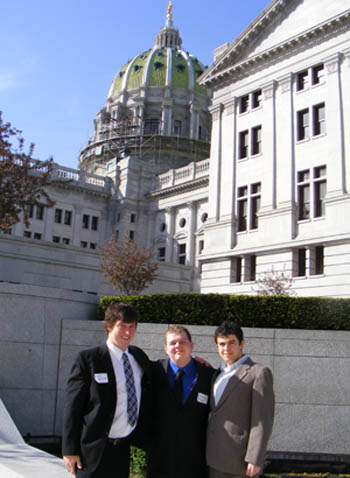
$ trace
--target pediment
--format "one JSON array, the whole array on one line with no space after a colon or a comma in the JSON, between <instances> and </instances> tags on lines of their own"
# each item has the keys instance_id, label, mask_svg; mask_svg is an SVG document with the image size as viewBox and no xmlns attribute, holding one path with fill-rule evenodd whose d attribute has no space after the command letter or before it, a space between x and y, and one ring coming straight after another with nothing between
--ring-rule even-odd
<instances>
[{"instance_id":1,"label":"pediment","mask_svg":"<svg viewBox=\"0 0 350 478\"><path fill-rule=\"evenodd\" d=\"M299 42L312 37L318 29L318 33L330 25L335 25L340 18L349 20L350 10L348 0L295 0L273 0L249 26L231 43L224 45L216 50L216 56L213 63L200 78L200 83L212 87L216 78L226 74L243 63L254 63L259 58L268 56L275 50L282 50L291 45L295 45Z\"/></svg>"}]
</instances>

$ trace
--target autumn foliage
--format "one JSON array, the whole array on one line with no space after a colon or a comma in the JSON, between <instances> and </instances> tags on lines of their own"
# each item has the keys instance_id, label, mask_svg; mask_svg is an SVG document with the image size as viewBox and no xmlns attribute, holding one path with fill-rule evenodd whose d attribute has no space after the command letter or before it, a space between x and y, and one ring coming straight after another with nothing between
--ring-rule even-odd
<instances>
[{"instance_id":1,"label":"autumn foliage","mask_svg":"<svg viewBox=\"0 0 350 478\"><path fill-rule=\"evenodd\" d=\"M113 237L104 246L100 246L103 252L103 261L101 266L101 270L108 279L108 281L121 291L124 295L133 295L142 292L148 285L152 283L156 276L156 272L158 268L158 264L154 259L155 251L149 248L142 248L137 246L135 242L127 238L123 242L115 241Z\"/></svg>"},{"instance_id":2,"label":"autumn foliage","mask_svg":"<svg viewBox=\"0 0 350 478\"><path fill-rule=\"evenodd\" d=\"M30 145L28 153L24 153L24 141L21 136L21 132L15 128L9 123L3 123L1 111L0 114L0 230L9 234L11 226L19 221L21 211L27 228L29 224L28 206L33 205L51 207L55 204L50 198L44 188L51 183L50 178L53 168L53 162L51 159L43 162L32 158L34 147L33 143Z\"/></svg>"}]
</instances>

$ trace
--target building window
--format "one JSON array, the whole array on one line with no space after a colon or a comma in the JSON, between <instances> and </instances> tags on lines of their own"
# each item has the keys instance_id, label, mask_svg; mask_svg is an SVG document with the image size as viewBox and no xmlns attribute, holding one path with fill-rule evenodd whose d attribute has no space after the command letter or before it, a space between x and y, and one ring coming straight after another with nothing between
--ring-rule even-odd
<instances>
[{"instance_id":1,"label":"building window","mask_svg":"<svg viewBox=\"0 0 350 478\"><path fill-rule=\"evenodd\" d=\"M258 212L260 208L261 200L261 183L256 183L251 185L251 196L250 200L251 204L250 213L250 229L254 230L258 228Z\"/></svg>"},{"instance_id":2,"label":"building window","mask_svg":"<svg viewBox=\"0 0 350 478\"><path fill-rule=\"evenodd\" d=\"M244 281L255 281L256 279L256 258L255 254L250 256L245 256L244 261L245 261L244 274Z\"/></svg>"},{"instance_id":3,"label":"building window","mask_svg":"<svg viewBox=\"0 0 350 478\"><path fill-rule=\"evenodd\" d=\"M239 111L240 113L244 113L248 111L249 109L249 95L244 95L246 96L242 96L239 101Z\"/></svg>"},{"instance_id":4,"label":"building window","mask_svg":"<svg viewBox=\"0 0 350 478\"><path fill-rule=\"evenodd\" d=\"M324 247L322 246L317 246L315 249L315 274L318 275L319 275L324 273Z\"/></svg>"},{"instance_id":5,"label":"building window","mask_svg":"<svg viewBox=\"0 0 350 478\"><path fill-rule=\"evenodd\" d=\"M91 225L91 229L95 231L99 230L98 229L98 224L99 218L95 216L92 216Z\"/></svg>"},{"instance_id":6,"label":"building window","mask_svg":"<svg viewBox=\"0 0 350 478\"><path fill-rule=\"evenodd\" d=\"M206 212L204 212L201 216L201 222L204 223L207 221L208 217L208 213Z\"/></svg>"},{"instance_id":7,"label":"building window","mask_svg":"<svg viewBox=\"0 0 350 478\"><path fill-rule=\"evenodd\" d=\"M136 231L130 230L129 233L129 239L133 241L134 239L134 232Z\"/></svg>"},{"instance_id":8,"label":"building window","mask_svg":"<svg viewBox=\"0 0 350 478\"><path fill-rule=\"evenodd\" d=\"M309 182L310 178L309 170L304 171L298 172L298 179L297 177L298 183L298 219L301 220L310 219L310 186Z\"/></svg>"},{"instance_id":9,"label":"building window","mask_svg":"<svg viewBox=\"0 0 350 478\"><path fill-rule=\"evenodd\" d=\"M296 276L301 277L306 276L306 249L304 248L300 248L299 250L298 248L296 255L297 255L296 259L297 265L296 263L297 268L296 272Z\"/></svg>"},{"instance_id":10,"label":"building window","mask_svg":"<svg viewBox=\"0 0 350 478\"><path fill-rule=\"evenodd\" d=\"M90 243L90 249L94 249L92 250L96 249L96 243Z\"/></svg>"},{"instance_id":11,"label":"building window","mask_svg":"<svg viewBox=\"0 0 350 478\"><path fill-rule=\"evenodd\" d=\"M64 224L67 225L71 225L72 217L72 212L70 211L65 211L64 218Z\"/></svg>"},{"instance_id":12,"label":"building window","mask_svg":"<svg viewBox=\"0 0 350 478\"><path fill-rule=\"evenodd\" d=\"M261 106L262 102L262 91L263 90L259 89L258 90L243 96L239 98L239 113L242 114L248 112L250 108L252 110L257 108Z\"/></svg>"},{"instance_id":13,"label":"building window","mask_svg":"<svg viewBox=\"0 0 350 478\"><path fill-rule=\"evenodd\" d=\"M186 264L186 244L179 244L178 247L178 263L183 265Z\"/></svg>"},{"instance_id":14,"label":"building window","mask_svg":"<svg viewBox=\"0 0 350 478\"><path fill-rule=\"evenodd\" d=\"M62 221L62 209L60 209L56 208L55 211L55 223L61 223Z\"/></svg>"},{"instance_id":15,"label":"building window","mask_svg":"<svg viewBox=\"0 0 350 478\"><path fill-rule=\"evenodd\" d=\"M115 240L118 241L119 239L119 234L120 236L119 230L116 230L115 233Z\"/></svg>"},{"instance_id":16,"label":"building window","mask_svg":"<svg viewBox=\"0 0 350 478\"><path fill-rule=\"evenodd\" d=\"M314 86L323 83L325 78L324 73L324 64L320 64L315 66L298 73L296 79L296 91L302 91L308 89L310 85L310 78L311 80L311 86Z\"/></svg>"},{"instance_id":17,"label":"building window","mask_svg":"<svg viewBox=\"0 0 350 478\"><path fill-rule=\"evenodd\" d=\"M326 179L326 166L321 166L313 169L313 177L310 179L310 170L306 170L298 172L297 177L297 186L298 190L297 194L298 206L298 220L310 219L312 217L316 218L325 216ZM311 188L311 180L313 184L313 188ZM311 198L311 193L313 194L313 198ZM310 209L312 204L312 210Z\"/></svg>"},{"instance_id":18,"label":"building window","mask_svg":"<svg viewBox=\"0 0 350 478\"><path fill-rule=\"evenodd\" d=\"M250 186L250 193L248 197L248 186L238 187L237 200L238 231L239 232L246 231L248 227L248 207L249 209L249 229L253 230L258 228L258 212L260 208L261 200L261 183L255 183Z\"/></svg>"},{"instance_id":19,"label":"building window","mask_svg":"<svg viewBox=\"0 0 350 478\"><path fill-rule=\"evenodd\" d=\"M307 88L309 83L308 69L297 74L297 81L296 83L297 87L297 91L301 91Z\"/></svg>"},{"instance_id":20,"label":"building window","mask_svg":"<svg viewBox=\"0 0 350 478\"><path fill-rule=\"evenodd\" d=\"M42 239L42 235L41 233L37 233L35 232L33 237L35 238L33 239L40 240Z\"/></svg>"},{"instance_id":21,"label":"building window","mask_svg":"<svg viewBox=\"0 0 350 478\"><path fill-rule=\"evenodd\" d=\"M309 109L303 109L305 110L298 111L297 114L297 140L300 141L304 140L309 138Z\"/></svg>"},{"instance_id":22,"label":"building window","mask_svg":"<svg viewBox=\"0 0 350 478\"><path fill-rule=\"evenodd\" d=\"M87 229L89 228L89 224L90 216L85 214L84 214L82 218L82 228Z\"/></svg>"},{"instance_id":23,"label":"building window","mask_svg":"<svg viewBox=\"0 0 350 478\"><path fill-rule=\"evenodd\" d=\"M238 188L238 202L237 206L238 222L238 232L246 231L247 229L247 221L248 199L248 189L247 185L242 187Z\"/></svg>"},{"instance_id":24,"label":"building window","mask_svg":"<svg viewBox=\"0 0 350 478\"><path fill-rule=\"evenodd\" d=\"M325 77L324 72L324 67L323 63L312 68L312 85L316 85L324 82Z\"/></svg>"},{"instance_id":25,"label":"building window","mask_svg":"<svg viewBox=\"0 0 350 478\"><path fill-rule=\"evenodd\" d=\"M157 134L159 133L159 129L160 123L159 119L148 119L150 120L146 120L144 124L144 130L145 134Z\"/></svg>"},{"instance_id":26,"label":"building window","mask_svg":"<svg viewBox=\"0 0 350 478\"><path fill-rule=\"evenodd\" d=\"M68 238L62 238L62 243L66 245L69 245L70 243L70 239Z\"/></svg>"},{"instance_id":27,"label":"building window","mask_svg":"<svg viewBox=\"0 0 350 478\"><path fill-rule=\"evenodd\" d=\"M166 230L166 223L162 222L160 225L160 230L161 232L165 232Z\"/></svg>"},{"instance_id":28,"label":"building window","mask_svg":"<svg viewBox=\"0 0 350 478\"><path fill-rule=\"evenodd\" d=\"M180 120L175 120L174 123L174 135L181 135L182 124Z\"/></svg>"},{"instance_id":29,"label":"building window","mask_svg":"<svg viewBox=\"0 0 350 478\"><path fill-rule=\"evenodd\" d=\"M25 236L23 237L30 238L31 238L31 233L32 235L31 231L25 230L23 235Z\"/></svg>"},{"instance_id":30,"label":"building window","mask_svg":"<svg viewBox=\"0 0 350 478\"><path fill-rule=\"evenodd\" d=\"M246 130L239 133L239 159L247 158L248 156L248 140L249 134L248 130Z\"/></svg>"},{"instance_id":31,"label":"building window","mask_svg":"<svg viewBox=\"0 0 350 478\"><path fill-rule=\"evenodd\" d=\"M313 136L324 134L326 133L325 112L325 103L321 103L321 104L313 106Z\"/></svg>"},{"instance_id":32,"label":"building window","mask_svg":"<svg viewBox=\"0 0 350 478\"><path fill-rule=\"evenodd\" d=\"M251 143L251 149L249 153L249 131L247 130L243 131L239 133L238 144L238 153L239 159L248 158L249 154L254 155L258 154L262 152L262 129L261 124L251 129L250 133Z\"/></svg>"},{"instance_id":33,"label":"building window","mask_svg":"<svg viewBox=\"0 0 350 478\"><path fill-rule=\"evenodd\" d=\"M180 228L184 228L186 224L186 220L185 218L181 218L179 222L179 224Z\"/></svg>"},{"instance_id":34,"label":"building window","mask_svg":"<svg viewBox=\"0 0 350 478\"><path fill-rule=\"evenodd\" d=\"M80 245L81 243L81 247L86 248L87 248L88 243L85 241L81 241Z\"/></svg>"},{"instance_id":35,"label":"building window","mask_svg":"<svg viewBox=\"0 0 350 478\"><path fill-rule=\"evenodd\" d=\"M236 257L231 260L231 283L240 283L242 280L242 258L240 257Z\"/></svg>"},{"instance_id":36,"label":"building window","mask_svg":"<svg viewBox=\"0 0 350 478\"><path fill-rule=\"evenodd\" d=\"M198 253L201 254L202 254L202 253L204 249L204 240L199 240L198 247Z\"/></svg>"},{"instance_id":37,"label":"building window","mask_svg":"<svg viewBox=\"0 0 350 478\"><path fill-rule=\"evenodd\" d=\"M262 98L262 90L260 89L252 93L252 109L257 108L261 106Z\"/></svg>"},{"instance_id":38,"label":"building window","mask_svg":"<svg viewBox=\"0 0 350 478\"><path fill-rule=\"evenodd\" d=\"M120 222L121 216L121 215L119 212L117 215L116 222Z\"/></svg>"},{"instance_id":39,"label":"building window","mask_svg":"<svg viewBox=\"0 0 350 478\"><path fill-rule=\"evenodd\" d=\"M131 223L135 223L136 221L136 214L132 213L130 216L130 221Z\"/></svg>"},{"instance_id":40,"label":"building window","mask_svg":"<svg viewBox=\"0 0 350 478\"><path fill-rule=\"evenodd\" d=\"M261 145L261 138L262 128L261 126L257 126L253 128L252 127L251 141L252 155L260 154L262 150Z\"/></svg>"},{"instance_id":41,"label":"building window","mask_svg":"<svg viewBox=\"0 0 350 478\"><path fill-rule=\"evenodd\" d=\"M58 236L53 236L52 241L55 243L59 243L60 241L60 237Z\"/></svg>"},{"instance_id":42,"label":"building window","mask_svg":"<svg viewBox=\"0 0 350 478\"><path fill-rule=\"evenodd\" d=\"M43 220L44 212L44 207L42 206L36 206L36 219L39 220Z\"/></svg>"},{"instance_id":43,"label":"building window","mask_svg":"<svg viewBox=\"0 0 350 478\"><path fill-rule=\"evenodd\" d=\"M165 262L166 254L166 247L162 247L158 248L158 261Z\"/></svg>"},{"instance_id":44,"label":"building window","mask_svg":"<svg viewBox=\"0 0 350 478\"><path fill-rule=\"evenodd\" d=\"M26 211L29 218L33 218L34 210L34 205L31 204L26 206Z\"/></svg>"}]
</instances>

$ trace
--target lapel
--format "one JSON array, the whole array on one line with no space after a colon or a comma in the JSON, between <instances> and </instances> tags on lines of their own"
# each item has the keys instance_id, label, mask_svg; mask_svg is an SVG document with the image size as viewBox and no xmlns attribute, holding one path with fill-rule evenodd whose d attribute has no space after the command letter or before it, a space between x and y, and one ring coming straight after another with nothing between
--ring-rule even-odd
<instances>
[{"instance_id":1,"label":"lapel","mask_svg":"<svg viewBox=\"0 0 350 478\"><path fill-rule=\"evenodd\" d=\"M222 395L216 407L215 405L215 401L213 398L213 408L220 408L231 395L235 389L246 376L248 374L251 367L253 363L249 357L248 357L247 361L240 365L236 373L232 376L228 382ZM216 378L218 374L215 374L215 378Z\"/></svg>"},{"instance_id":2,"label":"lapel","mask_svg":"<svg viewBox=\"0 0 350 478\"><path fill-rule=\"evenodd\" d=\"M117 397L117 388L116 379L112 362L108 349L107 345L105 344L99 347L98 359L99 359L98 367L101 372L108 374L108 380L109 378L108 386L102 389L106 393L103 393L104 398L110 400L114 403L114 408L116 407Z\"/></svg>"}]
</instances>

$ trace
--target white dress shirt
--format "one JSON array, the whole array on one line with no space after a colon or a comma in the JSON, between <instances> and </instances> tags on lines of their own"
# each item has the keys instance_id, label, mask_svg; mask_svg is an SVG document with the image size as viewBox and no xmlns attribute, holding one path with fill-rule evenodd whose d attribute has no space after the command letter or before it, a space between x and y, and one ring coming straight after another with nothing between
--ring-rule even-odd
<instances>
[{"instance_id":1,"label":"white dress shirt","mask_svg":"<svg viewBox=\"0 0 350 478\"><path fill-rule=\"evenodd\" d=\"M238 369L240 365L246 361L248 357L244 355L230 366L228 366L223 362L221 366L221 371L216 379L214 384L214 388L213 392L214 392L215 405L218 404L225 389L230 379L234 376Z\"/></svg>"},{"instance_id":2,"label":"white dress shirt","mask_svg":"<svg viewBox=\"0 0 350 478\"><path fill-rule=\"evenodd\" d=\"M116 379L117 393L117 404L112 425L109 434L109 438L120 438L128 436L132 432L136 425L133 426L129 424L127 412L127 396L126 383L123 364L122 355L124 352L113 344L108 338L106 343L110 354ZM129 359L133 371L137 400L138 414L139 412L141 397L141 381L143 373L142 369L133 356L127 350L126 353Z\"/></svg>"}]
</instances>

